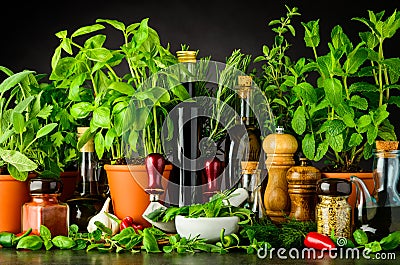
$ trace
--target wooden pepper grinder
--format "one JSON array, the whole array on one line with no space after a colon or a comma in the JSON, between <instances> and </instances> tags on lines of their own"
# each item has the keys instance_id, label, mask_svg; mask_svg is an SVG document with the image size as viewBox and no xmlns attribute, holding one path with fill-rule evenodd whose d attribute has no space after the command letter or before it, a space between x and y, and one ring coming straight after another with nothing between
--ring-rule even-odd
<instances>
[{"instance_id":1,"label":"wooden pepper grinder","mask_svg":"<svg viewBox=\"0 0 400 265\"><path fill-rule=\"evenodd\" d=\"M264 204L267 216L275 223L281 223L286 220L285 216L288 216L290 211L290 198L288 194L288 185L286 177L288 169L295 165L294 154L298 148L298 144L296 138L289 134L284 133L283 127L276 127L276 133L267 135L263 141L263 148L267 157L266 164L268 175L268 180L264 195Z\"/></svg>"},{"instance_id":2,"label":"wooden pepper grinder","mask_svg":"<svg viewBox=\"0 0 400 265\"><path fill-rule=\"evenodd\" d=\"M289 217L293 218L300 221L315 221L315 209L317 201L316 189L316 185L317 181L321 178L321 174L319 170L308 163L309 162L307 158L300 158L300 165L291 167L287 172L288 192L290 197L291 203L291 209Z\"/></svg>"}]
</instances>

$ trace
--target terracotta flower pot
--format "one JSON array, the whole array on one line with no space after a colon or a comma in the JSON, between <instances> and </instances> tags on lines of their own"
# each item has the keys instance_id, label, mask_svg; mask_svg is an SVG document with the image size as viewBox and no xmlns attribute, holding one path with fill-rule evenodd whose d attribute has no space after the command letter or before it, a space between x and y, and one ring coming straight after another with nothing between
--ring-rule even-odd
<instances>
[{"instance_id":1,"label":"terracotta flower pot","mask_svg":"<svg viewBox=\"0 0 400 265\"><path fill-rule=\"evenodd\" d=\"M152 225L142 218L142 214L146 209L150 202L150 196L144 191L147 186L148 180L147 172L144 165L113 165L107 164L103 166L107 173L108 184L109 186L113 209L114 214L120 219L122 219L127 216L131 216L134 220L135 223L140 224L144 227L149 227ZM162 183L163 187L165 188L169 179L170 173L172 169L172 165L166 165L163 176ZM163 193L159 198L163 201Z\"/></svg>"},{"instance_id":2,"label":"terracotta flower pot","mask_svg":"<svg viewBox=\"0 0 400 265\"><path fill-rule=\"evenodd\" d=\"M16 180L10 175L0 175L0 231L6 231L14 233L18 233L21 232L21 209L22 205L30 200L28 181L20 181Z\"/></svg>"}]
</instances>

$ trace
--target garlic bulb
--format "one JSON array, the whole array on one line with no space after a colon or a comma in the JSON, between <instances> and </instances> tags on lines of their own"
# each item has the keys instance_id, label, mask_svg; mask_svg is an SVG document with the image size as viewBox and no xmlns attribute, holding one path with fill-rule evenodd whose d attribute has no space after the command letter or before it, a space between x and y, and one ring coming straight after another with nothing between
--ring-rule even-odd
<instances>
[{"instance_id":1,"label":"garlic bulb","mask_svg":"<svg viewBox=\"0 0 400 265\"><path fill-rule=\"evenodd\" d=\"M112 230L112 235L118 234L119 230L119 224L116 220L119 218L109 212L109 205L111 200L110 197L108 197L99 213L94 216L90 219L88 223L87 230L90 233L96 230L97 226L95 225L95 221L98 221L104 224L104 225Z\"/></svg>"}]
</instances>

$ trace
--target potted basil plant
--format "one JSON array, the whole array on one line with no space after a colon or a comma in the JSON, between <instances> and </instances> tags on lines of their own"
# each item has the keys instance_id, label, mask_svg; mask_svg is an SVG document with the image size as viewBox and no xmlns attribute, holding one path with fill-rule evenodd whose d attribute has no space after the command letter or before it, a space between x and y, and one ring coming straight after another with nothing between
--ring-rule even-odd
<instances>
[{"instance_id":1,"label":"potted basil plant","mask_svg":"<svg viewBox=\"0 0 400 265\"><path fill-rule=\"evenodd\" d=\"M116 20L104 19L97 19L95 24L80 28L69 35L66 29L55 34L60 40L60 44L55 50L52 60L52 71L49 78L54 84L56 88L65 89L70 101L69 112L78 125L89 127L79 140L78 145L79 150L89 139L94 138L95 151L99 159L106 158L112 161L104 167L106 171L115 214L121 219L128 215L137 219L143 225L149 225L141 216L149 201L149 196L144 190L147 185L147 173L142 160L151 153L162 153L160 135L163 120L168 112L167 107L175 102L173 93L160 86L143 86L144 82L152 75L176 62L176 58L170 52L168 47L163 47L156 31L148 26L148 19L146 18L139 22L128 25ZM113 30L121 34L123 42L116 49L106 48L107 37L112 37ZM107 36L100 31L110 26L111 34ZM165 177L167 178L172 165L168 165L165 169ZM134 165L137 158L141 158L139 165ZM127 208L122 207L128 201ZM120 188L124 190L115 190Z\"/></svg>"}]
</instances>

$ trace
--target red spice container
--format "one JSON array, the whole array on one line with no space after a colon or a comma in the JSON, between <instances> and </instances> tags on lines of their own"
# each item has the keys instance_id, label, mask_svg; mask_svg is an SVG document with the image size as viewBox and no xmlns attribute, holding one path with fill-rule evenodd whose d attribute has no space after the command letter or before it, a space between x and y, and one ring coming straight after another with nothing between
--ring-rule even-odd
<instances>
[{"instance_id":1,"label":"red spice container","mask_svg":"<svg viewBox=\"0 0 400 265\"><path fill-rule=\"evenodd\" d=\"M67 236L68 234L69 220L69 208L67 204L58 200L62 189L62 183L58 180L42 178L34 178L29 181L29 188L31 197L31 201L22 205L22 231L25 231L32 227L32 233L39 234L40 232L40 225L46 226L50 231L52 236L62 235Z\"/></svg>"}]
</instances>

